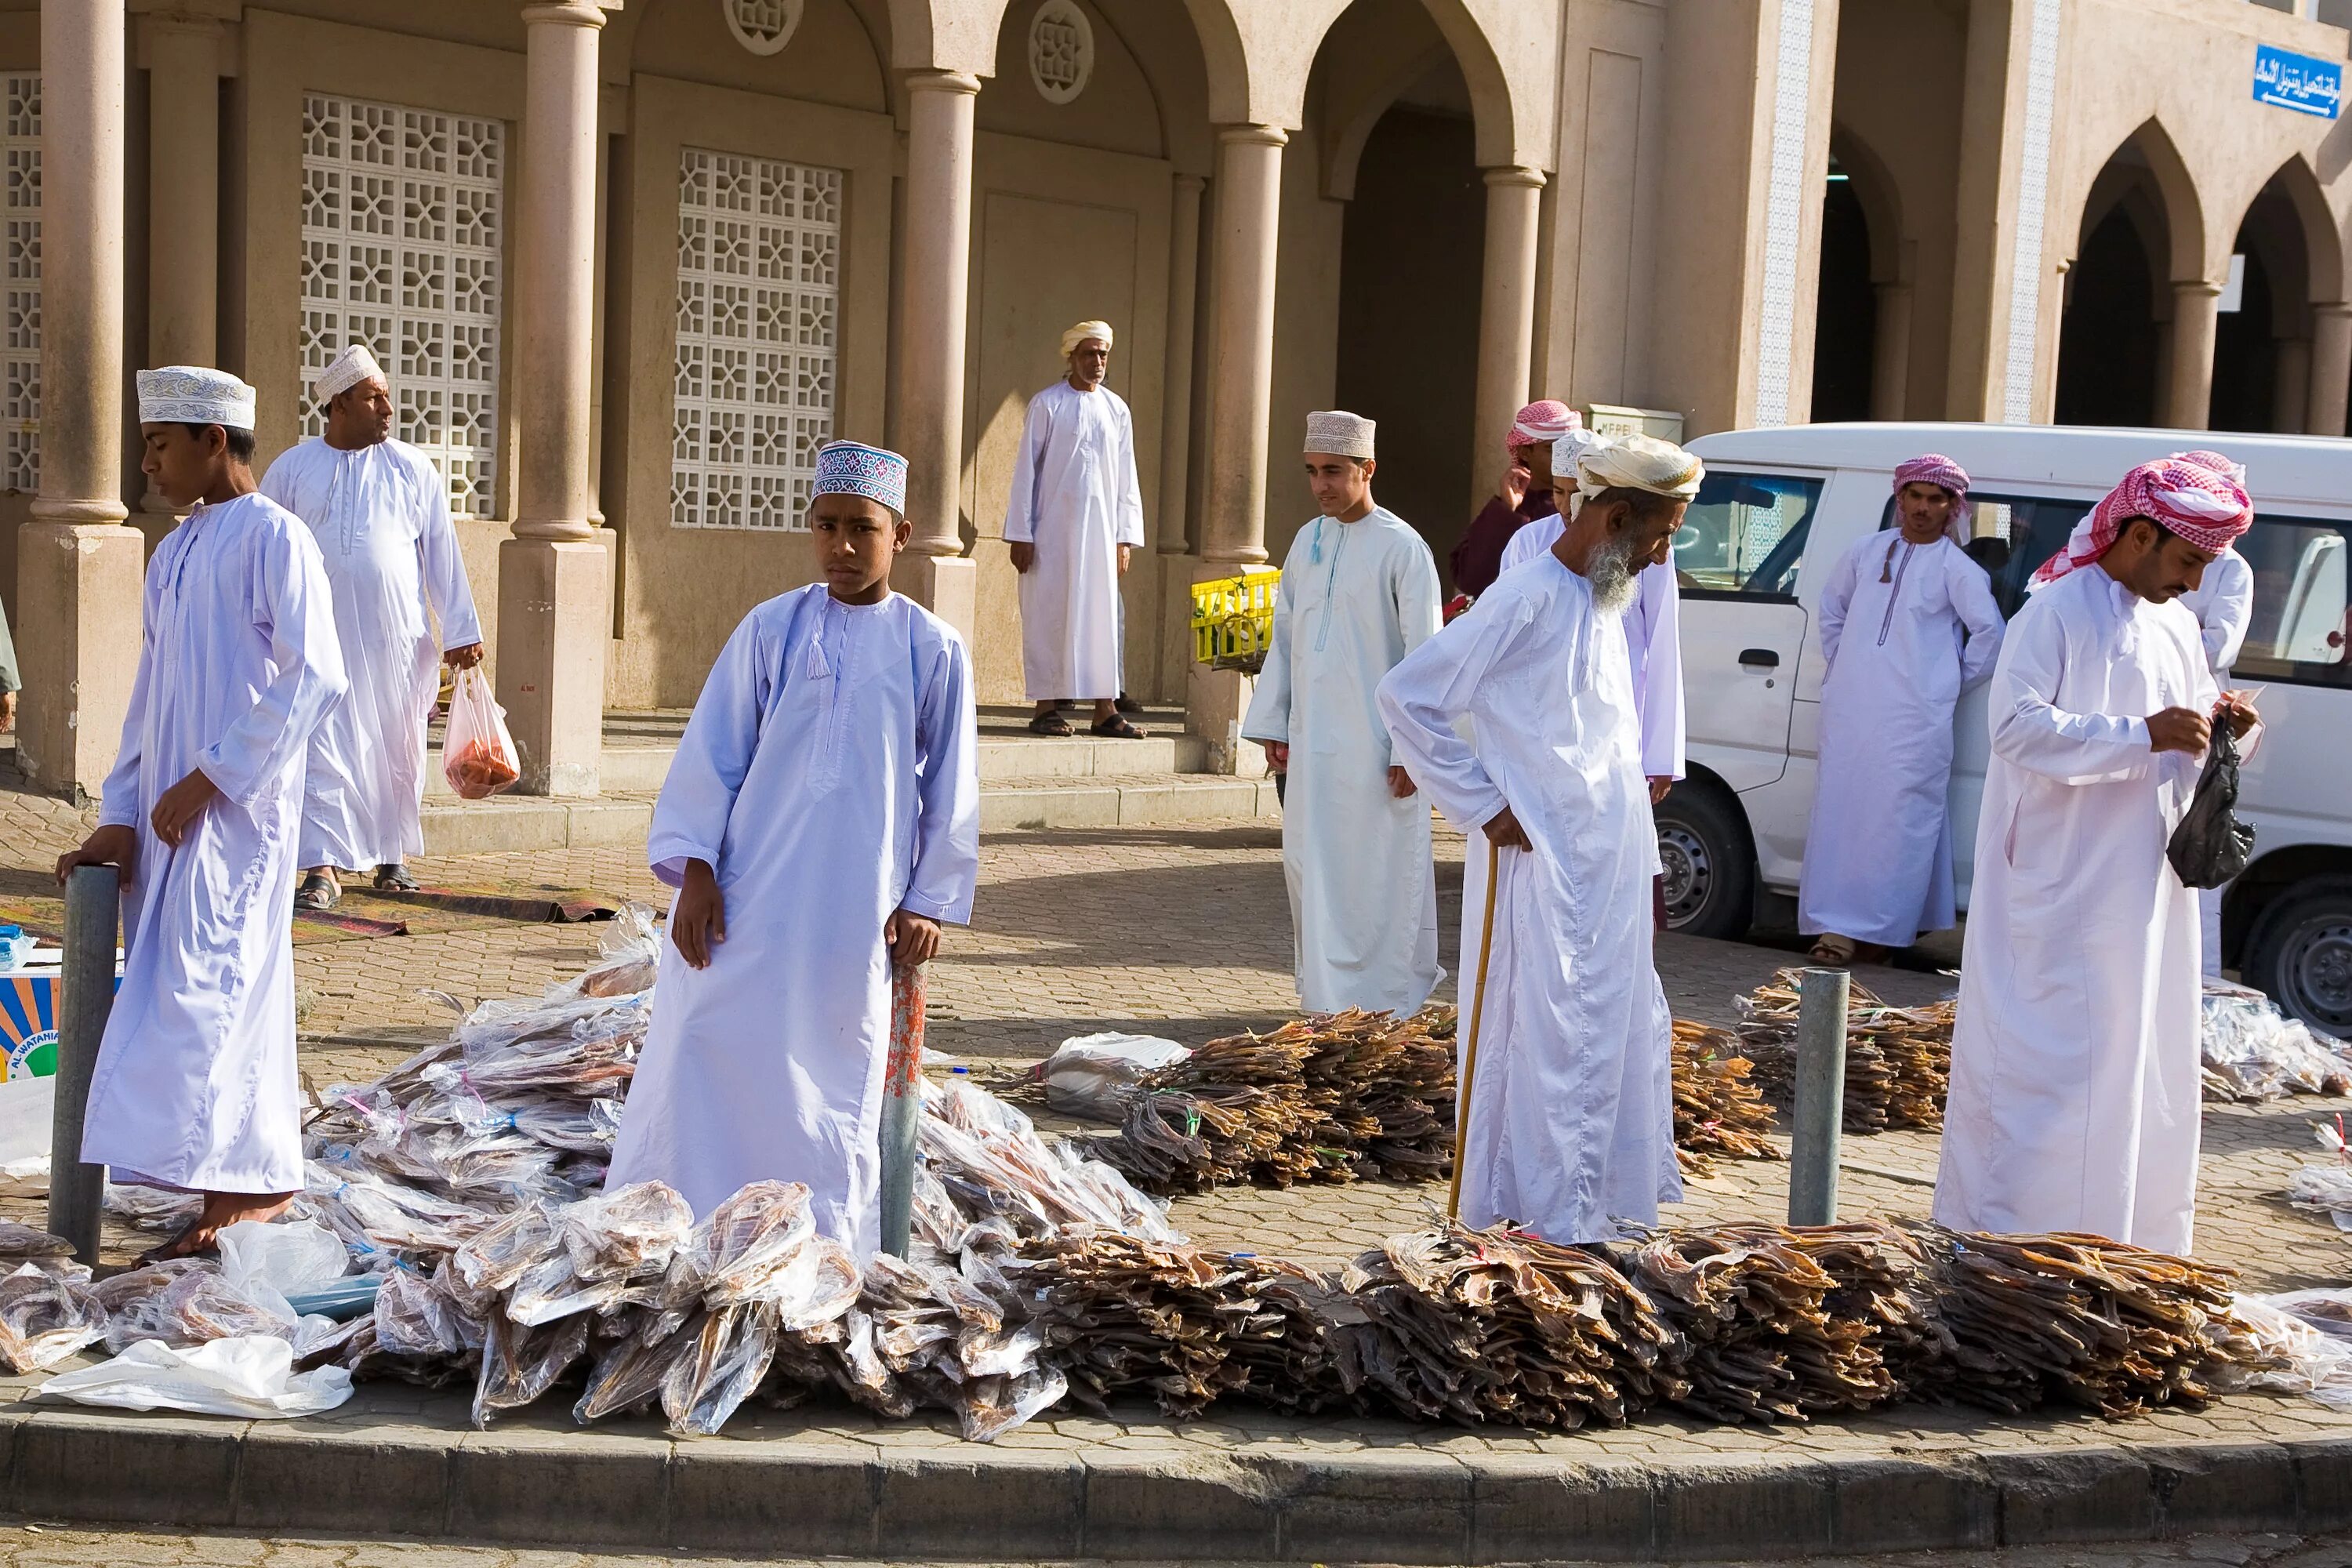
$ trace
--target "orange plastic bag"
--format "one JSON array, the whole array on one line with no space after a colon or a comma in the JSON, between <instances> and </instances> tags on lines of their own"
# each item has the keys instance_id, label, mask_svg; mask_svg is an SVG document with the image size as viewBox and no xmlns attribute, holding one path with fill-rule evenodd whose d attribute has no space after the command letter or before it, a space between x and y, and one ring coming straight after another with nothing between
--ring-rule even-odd
<instances>
[{"instance_id":1,"label":"orange plastic bag","mask_svg":"<svg viewBox=\"0 0 2352 1568\"><path fill-rule=\"evenodd\" d=\"M444 747L446 778L455 794L467 800L485 799L513 785L520 776L513 741L479 665L459 670L451 699Z\"/></svg>"}]
</instances>

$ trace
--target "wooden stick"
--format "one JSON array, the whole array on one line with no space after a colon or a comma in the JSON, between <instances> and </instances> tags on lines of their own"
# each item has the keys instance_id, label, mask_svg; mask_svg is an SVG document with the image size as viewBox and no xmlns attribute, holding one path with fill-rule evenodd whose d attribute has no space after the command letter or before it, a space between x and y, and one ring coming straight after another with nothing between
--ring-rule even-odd
<instances>
[{"instance_id":1,"label":"wooden stick","mask_svg":"<svg viewBox=\"0 0 2352 1568\"><path fill-rule=\"evenodd\" d=\"M1472 1017L1458 1090L1457 1133L1449 1195L1448 1217L1458 1219L1465 1158L1466 1154L1472 1100L1484 1001L1490 958L1499 859L1498 845L1490 837L1486 841L1488 859L1481 945L1474 990Z\"/></svg>"}]
</instances>

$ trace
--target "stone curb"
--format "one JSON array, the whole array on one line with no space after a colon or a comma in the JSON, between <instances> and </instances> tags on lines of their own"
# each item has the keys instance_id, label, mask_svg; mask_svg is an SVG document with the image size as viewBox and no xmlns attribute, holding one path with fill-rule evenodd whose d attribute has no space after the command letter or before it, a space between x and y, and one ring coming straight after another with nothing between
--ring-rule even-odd
<instances>
[{"instance_id":1,"label":"stone curb","mask_svg":"<svg viewBox=\"0 0 2352 1568\"><path fill-rule=\"evenodd\" d=\"M510 1544L920 1559L1280 1561L1479 1563L1578 1560L1764 1559L2153 1538L2205 1532L2318 1533L2352 1528L2352 1438L1901 1457L1645 1464L1622 1458L1580 1464L1531 1454L1471 1456L1373 1447L1316 1458L1242 1447L1175 1458L1100 1447L1076 1453L955 1443L886 1450L845 1437L674 1441L657 1433L530 1426L448 1434L408 1423L240 1422L45 1408L0 1417L0 1510L84 1523L410 1536Z\"/></svg>"}]
</instances>

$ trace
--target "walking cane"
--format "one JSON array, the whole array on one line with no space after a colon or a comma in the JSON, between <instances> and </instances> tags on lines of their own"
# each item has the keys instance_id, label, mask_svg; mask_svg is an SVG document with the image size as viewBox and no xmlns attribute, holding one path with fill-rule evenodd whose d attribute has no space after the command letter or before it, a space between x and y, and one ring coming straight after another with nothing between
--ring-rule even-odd
<instances>
[{"instance_id":1,"label":"walking cane","mask_svg":"<svg viewBox=\"0 0 2352 1568\"><path fill-rule=\"evenodd\" d=\"M911 1231L912 1186L918 1160L923 1086L920 1066L924 1037L926 989L923 967L893 967L891 1021L881 1122L880 1249L902 1259L906 1256Z\"/></svg>"},{"instance_id":2,"label":"walking cane","mask_svg":"<svg viewBox=\"0 0 2352 1568\"><path fill-rule=\"evenodd\" d=\"M1471 1024L1458 1089L1457 1135L1449 1196L1448 1216L1458 1220L1464 1165L1466 1152L1484 999L1490 956L1500 848L1492 837L1487 838L1488 858L1482 938L1474 991Z\"/></svg>"}]
</instances>

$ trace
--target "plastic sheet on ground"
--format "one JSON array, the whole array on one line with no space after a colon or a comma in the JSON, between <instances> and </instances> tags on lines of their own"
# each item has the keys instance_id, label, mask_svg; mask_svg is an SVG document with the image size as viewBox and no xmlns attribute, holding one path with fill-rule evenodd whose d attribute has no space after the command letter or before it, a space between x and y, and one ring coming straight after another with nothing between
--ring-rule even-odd
<instances>
[{"instance_id":1,"label":"plastic sheet on ground","mask_svg":"<svg viewBox=\"0 0 2352 1568\"><path fill-rule=\"evenodd\" d=\"M185 1349L151 1340L134 1344L110 1361L65 1373L43 1384L39 1393L86 1405L144 1411L166 1409L257 1419L289 1418L320 1414L346 1403L352 1393L351 1373L332 1365L300 1373L293 1371L293 1348L284 1340L268 1336L231 1336Z\"/></svg>"},{"instance_id":2,"label":"plastic sheet on ground","mask_svg":"<svg viewBox=\"0 0 2352 1568\"><path fill-rule=\"evenodd\" d=\"M1048 1106L1064 1113L1112 1123L1121 1121L1148 1073L1178 1064L1192 1053L1182 1044L1160 1037L1112 1032L1066 1038L1037 1069Z\"/></svg>"}]
</instances>

